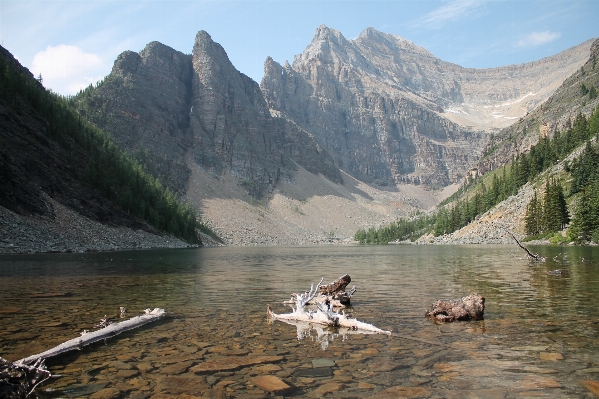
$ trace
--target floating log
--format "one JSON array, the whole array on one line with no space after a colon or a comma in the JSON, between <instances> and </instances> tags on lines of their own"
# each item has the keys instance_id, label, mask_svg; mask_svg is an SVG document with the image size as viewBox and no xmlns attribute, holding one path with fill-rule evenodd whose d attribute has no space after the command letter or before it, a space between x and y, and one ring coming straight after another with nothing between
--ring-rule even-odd
<instances>
[{"instance_id":1,"label":"floating log","mask_svg":"<svg viewBox=\"0 0 599 399\"><path fill-rule=\"evenodd\" d=\"M524 250L527 254L527 257L532 260L536 261L543 262L547 259L543 257L532 253L517 240L513 233L512 233L508 231L508 233L514 240L520 248Z\"/></svg>"},{"instance_id":2,"label":"floating log","mask_svg":"<svg viewBox=\"0 0 599 399\"><path fill-rule=\"evenodd\" d=\"M154 310L146 309L144 315L137 316L121 322L115 323L107 323L106 315L101 321L100 325L101 329L91 332L83 331L80 337L72 339L44 352L21 359L14 363L29 365L39 360L43 360L72 350L79 350L83 347L92 343L116 336L122 332L127 331L157 320L166 315L165 309L155 308Z\"/></svg>"},{"instance_id":3,"label":"floating log","mask_svg":"<svg viewBox=\"0 0 599 399\"><path fill-rule=\"evenodd\" d=\"M295 307L292 307L293 312L285 314L277 314L272 311L269 305L267 305L267 315L272 320L285 320L300 321L325 325L335 327L344 327L353 330L375 333L391 334L391 331L386 331L367 323L361 322L348 316L343 312L341 313L333 311L329 303L318 303L316 311L310 310L306 310L306 306L316 297L320 290L322 279L316 287L312 284L310 290L303 294L295 294Z\"/></svg>"},{"instance_id":4,"label":"floating log","mask_svg":"<svg viewBox=\"0 0 599 399\"><path fill-rule=\"evenodd\" d=\"M320 293L327 295L334 295L341 291L345 291L346 286L351 282L351 278L349 274L345 274L336 280L328 284L320 286Z\"/></svg>"},{"instance_id":5,"label":"floating log","mask_svg":"<svg viewBox=\"0 0 599 399\"><path fill-rule=\"evenodd\" d=\"M480 320L484 318L484 308L485 298L480 295L474 293L455 301L443 301L439 300L432 304L431 310L425 312L425 316L438 321L448 322L474 320Z\"/></svg>"},{"instance_id":6,"label":"floating log","mask_svg":"<svg viewBox=\"0 0 599 399\"><path fill-rule=\"evenodd\" d=\"M351 298L356 291L356 287L354 285L347 293L345 290L347 286L351 281L351 278L347 273L336 280L326 285L321 285L323 278L319 284L319 294L314 296L306 305L311 305L326 304L333 308L344 308L350 304ZM293 293L290 300L282 303L288 305L294 305L297 301L297 293ZM307 292L300 295L305 295L309 292Z\"/></svg>"},{"instance_id":7,"label":"floating log","mask_svg":"<svg viewBox=\"0 0 599 399\"><path fill-rule=\"evenodd\" d=\"M25 398L30 396L34 391L36 387L52 377L44 363L45 359L73 350L79 350L83 347L92 343L116 336L122 332L127 331L157 320L166 315L165 309L155 308L154 310L146 309L145 314L117 323L113 323L105 316L96 327L101 329L91 332L83 331L80 337L72 339L44 352L21 359L13 363L4 359L0 358L0 398ZM124 315L123 307L120 315Z\"/></svg>"}]
</instances>

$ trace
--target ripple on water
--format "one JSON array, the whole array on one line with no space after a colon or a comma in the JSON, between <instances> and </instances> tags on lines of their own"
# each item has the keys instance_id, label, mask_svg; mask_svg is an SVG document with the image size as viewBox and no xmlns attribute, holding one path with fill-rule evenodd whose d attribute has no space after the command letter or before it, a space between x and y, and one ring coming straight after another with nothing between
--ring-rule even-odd
<instances>
[{"instance_id":1,"label":"ripple on water","mask_svg":"<svg viewBox=\"0 0 599 399\"><path fill-rule=\"evenodd\" d=\"M456 247L392 246L384 247L236 248L146 251L81 255L73 254L0 257L0 317L5 327L0 333L1 354L12 361L77 336L82 329L91 329L105 314L117 321L120 306L126 306L131 317L148 307L161 307L170 312L167 319L49 361L50 370L64 376L45 386L47 397L76 397L114 394L123 397L165 397L182 394L212 397L258 397L282 395L293 397L498 397L585 397L596 388L599 377L599 328L593 304L599 303L599 272L592 259L599 259L598 249L534 249L550 259L562 251L568 264L531 265L510 255L513 247L489 246ZM319 336L317 331L298 342L296 327L266 320L266 303L281 312L286 311L282 303L293 292L303 292L323 277L327 283L348 272L357 288L350 311L356 318L396 332L392 337L373 335L339 335L334 331ZM486 297L485 321L437 325L422 315L436 299L456 299L476 291ZM559 276L548 275L546 271L560 268L569 271Z\"/></svg>"}]
</instances>

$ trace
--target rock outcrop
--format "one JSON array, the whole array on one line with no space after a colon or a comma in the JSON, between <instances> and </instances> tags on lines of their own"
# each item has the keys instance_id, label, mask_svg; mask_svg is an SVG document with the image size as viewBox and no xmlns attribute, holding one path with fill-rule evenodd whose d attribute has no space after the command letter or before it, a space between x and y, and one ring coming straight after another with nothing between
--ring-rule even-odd
<instances>
[{"instance_id":1,"label":"rock outcrop","mask_svg":"<svg viewBox=\"0 0 599 399\"><path fill-rule=\"evenodd\" d=\"M122 148L137 156L154 176L158 177L172 189L179 192L183 190L190 173L184 163L184 155L192 140L189 115L192 93L190 83L192 79L191 56L179 52L158 42L151 42L138 54L129 50L119 55L115 62L111 73L98 88L82 99L83 112L99 127L110 133L114 141Z\"/></svg>"},{"instance_id":2,"label":"rock outcrop","mask_svg":"<svg viewBox=\"0 0 599 399\"><path fill-rule=\"evenodd\" d=\"M12 99L0 98L0 253L95 251L132 248L171 247L184 247L188 244L172 237L164 236L147 224L138 220L122 210L98 190L91 188L84 176L88 155L80 143L50 124L30 97L18 92ZM27 69L22 67L7 50L0 46L0 59L5 66L21 74L21 78L37 90L44 90ZM45 106L58 108L57 104L53 103Z\"/></svg>"},{"instance_id":3,"label":"rock outcrop","mask_svg":"<svg viewBox=\"0 0 599 399\"><path fill-rule=\"evenodd\" d=\"M481 70L469 69L437 59L427 51L404 39L368 28L356 40L347 40L336 30L320 25L311 44L289 64L282 66L270 58L265 61L265 75L260 86L270 107L309 131L333 157L337 165L358 179L383 185L409 182L437 187L459 181L480 156L491 131L510 124L547 98L563 80L588 59L589 41L557 55L533 63Z\"/></svg>"},{"instance_id":4,"label":"rock outcrop","mask_svg":"<svg viewBox=\"0 0 599 399\"><path fill-rule=\"evenodd\" d=\"M594 40L591 45L590 54L582 65L563 81L559 86L544 103L513 124L503 129L491 139L485 151L487 155L478 162L477 169L481 174L491 171L508 163L518 154L528 152L533 145L537 144L541 137L552 137L556 131L566 132L578 114L583 114L588 118L599 104L599 98L591 96L588 90L593 87L599 91L599 40ZM584 92L583 87L588 91Z\"/></svg>"},{"instance_id":5,"label":"rock outcrop","mask_svg":"<svg viewBox=\"0 0 599 399\"><path fill-rule=\"evenodd\" d=\"M297 164L316 174L322 173L333 181L341 181L341 175L328 154L316 143L308 132L282 118L272 116L258 84L234 68L223 48L212 40L208 33L200 31L196 37L192 55L186 55L157 42L150 43L139 54L129 51L119 55L110 74L101 85L84 98L88 114L98 126L109 132L118 144L138 157L152 173L177 192L184 193L190 174L185 155L190 151L196 163L216 175L232 174L251 195L259 197L274 187L281 178L291 178Z\"/></svg>"}]
</instances>

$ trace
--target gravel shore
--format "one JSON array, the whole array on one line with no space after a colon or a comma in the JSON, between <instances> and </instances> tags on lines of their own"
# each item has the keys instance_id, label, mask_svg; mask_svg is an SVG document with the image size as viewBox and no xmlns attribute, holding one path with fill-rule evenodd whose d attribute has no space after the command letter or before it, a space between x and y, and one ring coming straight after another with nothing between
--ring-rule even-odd
<instances>
[{"instance_id":1,"label":"gravel shore","mask_svg":"<svg viewBox=\"0 0 599 399\"><path fill-rule=\"evenodd\" d=\"M188 243L169 236L152 234L142 230L134 230L124 227L111 227L89 219L50 199L54 209L55 219L31 216L22 216L0 206L0 254L38 253L43 252L53 253L68 252L84 252L107 251L130 249L167 248L177 248L190 247Z\"/></svg>"}]
</instances>

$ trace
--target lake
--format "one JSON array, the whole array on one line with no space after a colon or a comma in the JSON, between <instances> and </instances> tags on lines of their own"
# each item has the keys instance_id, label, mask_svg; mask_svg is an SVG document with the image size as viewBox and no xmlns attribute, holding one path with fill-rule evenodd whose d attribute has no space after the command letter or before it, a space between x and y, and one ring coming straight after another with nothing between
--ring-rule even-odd
<instances>
[{"instance_id":1,"label":"lake","mask_svg":"<svg viewBox=\"0 0 599 399\"><path fill-rule=\"evenodd\" d=\"M187 394L193 397L232 398L295 397L374 398L522 398L526 397L588 398L599 392L599 247L530 247L548 260L534 264L523 258L524 252L515 246L437 246L391 245L379 246L237 247L70 254L13 255L0 257L0 356L13 361L45 350L91 329L105 314L118 322L120 305L128 308L128 317L140 314L144 308L165 308L168 318L47 361L49 371L62 376L38 390L43 397L88 397L96 392L103 397L142 398L172 398ZM279 314L291 311L282 304L292 293L306 291L323 277L326 284L347 273L357 288L348 311L359 320L393 331L395 335L338 334L335 330L315 329L298 332L295 326L266 320L267 303ZM458 299L476 291L486 298L485 319L480 321L437 324L425 318L424 313L437 299ZM287 391L271 393L260 377L273 375L291 387ZM223 368L198 372L198 364L221 364ZM245 358L258 359L252 365L230 366ZM560 268L561 275L547 273Z\"/></svg>"}]
</instances>

